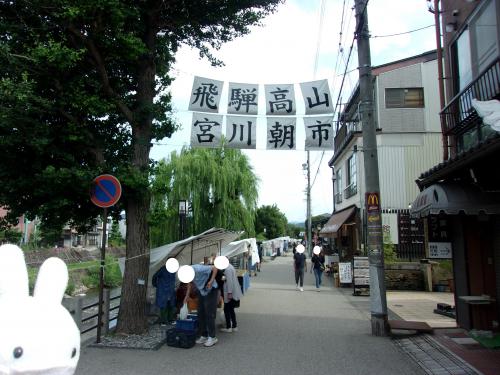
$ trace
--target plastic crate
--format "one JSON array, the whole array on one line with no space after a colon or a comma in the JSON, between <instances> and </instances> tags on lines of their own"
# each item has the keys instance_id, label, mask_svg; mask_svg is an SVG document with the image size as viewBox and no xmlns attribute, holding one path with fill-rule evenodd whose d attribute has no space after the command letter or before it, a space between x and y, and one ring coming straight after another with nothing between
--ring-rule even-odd
<instances>
[{"instance_id":1,"label":"plastic crate","mask_svg":"<svg viewBox=\"0 0 500 375\"><path fill-rule=\"evenodd\" d=\"M195 332L197 329L198 323L196 318L196 320L192 319L187 319L183 320L179 319L176 322L176 328L180 330L191 332Z\"/></svg>"}]
</instances>

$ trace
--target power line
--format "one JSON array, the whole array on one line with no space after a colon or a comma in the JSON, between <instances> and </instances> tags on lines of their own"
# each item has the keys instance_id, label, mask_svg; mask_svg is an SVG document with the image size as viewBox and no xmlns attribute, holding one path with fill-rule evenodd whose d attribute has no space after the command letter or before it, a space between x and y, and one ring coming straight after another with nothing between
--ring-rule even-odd
<instances>
[{"instance_id":1,"label":"power line","mask_svg":"<svg viewBox=\"0 0 500 375\"><path fill-rule=\"evenodd\" d=\"M336 113L337 109L339 103L343 88L347 71L354 44L355 41L359 32L363 25L360 23L356 28L355 30L353 39L350 47L346 65L344 74L342 80L340 89L336 104L334 110L334 114ZM368 1L369 0L366 0L363 10L361 13L362 15L366 12Z\"/></svg>"},{"instance_id":2,"label":"power line","mask_svg":"<svg viewBox=\"0 0 500 375\"><path fill-rule=\"evenodd\" d=\"M321 0L320 13L320 17L318 29L318 33L316 43L316 49L313 74L314 79L316 79L317 70L319 58L319 54L321 45L321 40L323 25L325 13L325 0Z\"/></svg>"},{"instance_id":3,"label":"power line","mask_svg":"<svg viewBox=\"0 0 500 375\"><path fill-rule=\"evenodd\" d=\"M423 30L434 26L436 25L433 24L429 25L419 28L404 32L392 34L382 35L375 36L371 36L372 40L374 38L379 38L397 36L407 34Z\"/></svg>"},{"instance_id":4,"label":"power line","mask_svg":"<svg viewBox=\"0 0 500 375\"><path fill-rule=\"evenodd\" d=\"M321 163L325 153L325 151L323 151L321 155L321 158L318 164L317 170L315 176L313 180L313 183L311 185L311 190L312 188L313 187L317 177L319 173L319 169L321 165Z\"/></svg>"}]
</instances>

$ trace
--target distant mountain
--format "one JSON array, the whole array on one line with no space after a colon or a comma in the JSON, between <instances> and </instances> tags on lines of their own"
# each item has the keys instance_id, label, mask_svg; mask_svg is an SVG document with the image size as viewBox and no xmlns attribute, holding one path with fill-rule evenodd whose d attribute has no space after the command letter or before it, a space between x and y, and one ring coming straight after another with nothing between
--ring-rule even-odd
<instances>
[{"instance_id":1,"label":"distant mountain","mask_svg":"<svg viewBox=\"0 0 500 375\"><path fill-rule=\"evenodd\" d=\"M305 228L305 224L304 221L300 221L302 222L289 222L289 224L295 225L301 228Z\"/></svg>"}]
</instances>

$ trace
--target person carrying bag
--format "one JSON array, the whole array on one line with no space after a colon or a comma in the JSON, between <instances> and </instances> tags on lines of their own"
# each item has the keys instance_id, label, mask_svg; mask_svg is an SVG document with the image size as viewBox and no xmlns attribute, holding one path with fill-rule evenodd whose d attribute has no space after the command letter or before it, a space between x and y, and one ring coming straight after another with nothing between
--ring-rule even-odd
<instances>
[{"instance_id":1,"label":"person carrying bag","mask_svg":"<svg viewBox=\"0 0 500 375\"><path fill-rule=\"evenodd\" d=\"M325 257L324 257L322 248L319 246L315 246L313 250L313 255L311 259L312 264L311 271L312 272L314 271L316 287L316 289L319 293L321 285L322 281L322 275L325 269Z\"/></svg>"}]
</instances>

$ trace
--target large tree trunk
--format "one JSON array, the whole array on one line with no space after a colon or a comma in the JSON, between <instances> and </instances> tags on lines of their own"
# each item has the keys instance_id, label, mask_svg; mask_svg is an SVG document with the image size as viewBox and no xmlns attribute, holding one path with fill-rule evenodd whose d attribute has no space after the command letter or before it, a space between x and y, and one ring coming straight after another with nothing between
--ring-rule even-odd
<instances>
[{"instance_id":1,"label":"large tree trunk","mask_svg":"<svg viewBox=\"0 0 500 375\"><path fill-rule=\"evenodd\" d=\"M157 2L144 17L145 29L143 40L150 53L145 54L139 59L137 67L138 69L137 106L135 110L132 123L133 149L131 174L136 175L130 179L139 185L129 193L127 200L127 258L117 328L117 332L139 334L145 332L148 326L146 312L149 265L149 234L148 215L150 207L149 180L149 157L153 116L151 109L155 94L155 83L156 69L154 57L157 29L157 13L162 2Z\"/></svg>"},{"instance_id":2,"label":"large tree trunk","mask_svg":"<svg viewBox=\"0 0 500 375\"><path fill-rule=\"evenodd\" d=\"M140 334L147 330L146 304L149 266L149 232L147 220L147 216L149 207L149 197L144 197L140 199L137 197L130 197L127 202L127 215L126 219L127 227L127 239L126 266L124 278L122 286L122 294L118 319L117 332Z\"/></svg>"}]
</instances>

